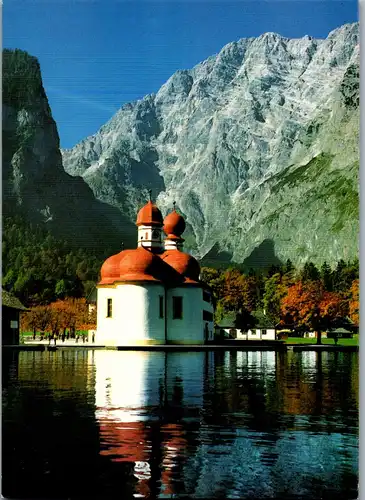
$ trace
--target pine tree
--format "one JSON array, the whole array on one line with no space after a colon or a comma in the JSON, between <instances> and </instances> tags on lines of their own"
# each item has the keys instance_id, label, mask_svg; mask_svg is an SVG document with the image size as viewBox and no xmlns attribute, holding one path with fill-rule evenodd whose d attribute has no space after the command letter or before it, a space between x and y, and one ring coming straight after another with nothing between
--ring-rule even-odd
<instances>
[{"instance_id":1,"label":"pine tree","mask_svg":"<svg viewBox=\"0 0 365 500\"><path fill-rule=\"evenodd\" d=\"M311 281L316 281L320 279L320 274L316 266L311 262L306 262L303 268L301 275L301 280L303 283Z\"/></svg>"},{"instance_id":2,"label":"pine tree","mask_svg":"<svg viewBox=\"0 0 365 500\"><path fill-rule=\"evenodd\" d=\"M329 292L333 290L333 278L332 271L330 267L326 261L322 264L321 271L321 279L324 289Z\"/></svg>"}]
</instances>

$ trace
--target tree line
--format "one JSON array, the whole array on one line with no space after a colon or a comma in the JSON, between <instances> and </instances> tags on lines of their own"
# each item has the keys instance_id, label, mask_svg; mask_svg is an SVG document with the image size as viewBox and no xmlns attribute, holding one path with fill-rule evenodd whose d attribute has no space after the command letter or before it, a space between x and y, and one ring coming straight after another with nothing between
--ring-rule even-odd
<instances>
[{"instance_id":1,"label":"tree line","mask_svg":"<svg viewBox=\"0 0 365 500\"><path fill-rule=\"evenodd\" d=\"M27 306L45 305L58 300L62 300L68 297L79 298L87 296L93 288L98 277L103 260L108 256L108 249L101 255L82 248L75 250L67 242L55 238L45 229L39 225L27 223L20 217L11 216L3 218L3 240L2 257L3 277L2 286L15 295Z\"/></svg>"},{"instance_id":2,"label":"tree line","mask_svg":"<svg viewBox=\"0 0 365 500\"><path fill-rule=\"evenodd\" d=\"M75 299L69 298L64 300L58 300L48 305L39 305L31 308L29 312L21 314L20 329L22 333L32 333L34 340L39 333L40 338L61 338L65 339L74 338L84 331L96 328L96 309L90 311L85 298Z\"/></svg>"},{"instance_id":3,"label":"tree line","mask_svg":"<svg viewBox=\"0 0 365 500\"><path fill-rule=\"evenodd\" d=\"M280 322L294 324L299 328L322 329L350 318L357 325L359 320L359 265L358 260L351 262L340 260L333 269L326 262L319 268L310 261L297 270L289 259L283 266L272 266L267 272L257 271L242 272L237 266L226 269L202 268L200 277L212 288L215 300L215 320L218 324L227 312L234 311L242 315L246 322L250 320L250 313L258 309L265 310L268 317L276 324ZM66 242L55 238L43 227L25 222L21 217L11 216L3 219L3 287L17 296L26 306L39 309L53 303L51 310L56 311L54 304L71 299L80 299L88 295L98 280L102 263L112 252L107 248L103 254L80 248L75 250Z\"/></svg>"},{"instance_id":4,"label":"tree line","mask_svg":"<svg viewBox=\"0 0 365 500\"><path fill-rule=\"evenodd\" d=\"M269 319L275 324L290 325L298 329L309 329L317 332L341 325L347 322L358 325L359 319L359 261L347 262L341 259L333 269L326 262L319 268L311 262L306 263L301 269L296 269L289 259L284 266L272 266L266 274L251 271L245 274L238 269L233 267L226 270L203 267L201 271L201 278L212 288L215 299L215 322L219 323L228 312L237 312L242 322L246 324L254 321L250 313L256 310L264 310Z\"/></svg>"}]
</instances>

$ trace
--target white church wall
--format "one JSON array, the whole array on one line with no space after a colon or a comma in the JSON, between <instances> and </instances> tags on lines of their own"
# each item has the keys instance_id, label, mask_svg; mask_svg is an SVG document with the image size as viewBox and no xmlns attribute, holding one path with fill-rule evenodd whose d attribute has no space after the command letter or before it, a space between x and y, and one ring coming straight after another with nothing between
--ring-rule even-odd
<instances>
[{"instance_id":1,"label":"white church wall","mask_svg":"<svg viewBox=\"0 0 365 500\"><path fill-rule=\"evenodd\" d=\"M209 296L210 299L208 303L204 298L202 301L202 306L203 310L208 312L212 315L212 319L210 321L208 320L204 320L204 329L205 327L205 323L209 324L208 325L208 340L213 342L214 338L214 309L212 300L212 296L211 292L206 290L202 290L202 298L205 294L205 296Z\"/></svg>"},{"instance_id":2,"label":"white church wall","mask_svg":"<svg viewBox=\"0 0 365 500\"><path fill-rule=\"evenodd\" d=\"M101 287L97 289L97 328L95 338L95 344L100 345L113 345L118 331L118 319L119 313L117 305L118 297L116 288L109 287L111 288ZM112 299L112 316L107 318L107 303L108 299Z\"/></svg>"},{"instance_id":3,"label":"white church wall","mask_svg":"<svg viewBox=\"0 0 365 500\"><path fill-rule=\"evenodd\" d=\"M165 344L165 317L159 318L159 301L161 296L165 305L165 290L162 284L148 283L144 283L140 285L132 284L118 284L115 289L103 288L98 289L98 303L102 304L98 311L97 342L101 345L113 345L117 346L136 345ZM110 296L113 301L113 309L112 318L106 318L107 300ZM164 317L166 313L164 310Z\"/></svg>"},{"instance_id":4,"label":"white church wall","mask_svg":"<svg viewBox=\"0 0 365 500\"><path fill-rule=\"evenodd\" d=\"M202 289L199 287L176 287L167 291L167 342L173 344L204 344L204 333L203 308ZM173 319L173 297L182 297L182 319Z\"/></svg>"}]
</instances>

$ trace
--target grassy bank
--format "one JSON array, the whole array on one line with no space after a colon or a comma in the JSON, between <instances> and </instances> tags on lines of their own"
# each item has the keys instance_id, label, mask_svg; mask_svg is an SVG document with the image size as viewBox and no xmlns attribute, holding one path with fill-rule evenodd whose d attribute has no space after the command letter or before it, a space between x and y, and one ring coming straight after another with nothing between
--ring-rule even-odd
<instances>
[{"instance_id":1,"label":"grassy bank","mask_svg":"<svg viewBox=\"0 0 365 500\"><path fill-rule=\"evenodd\" d=\"M316 338L306 338L290 337L284 341L288 344L296 344L301 345L314 344L318 343ZM359 346L359 335L357 334L352 337L354 338L342 339L338 339L337 345L352 346ZM333 339L322 338L322 345L336 345Z\"/></svg>"}]
</instances>

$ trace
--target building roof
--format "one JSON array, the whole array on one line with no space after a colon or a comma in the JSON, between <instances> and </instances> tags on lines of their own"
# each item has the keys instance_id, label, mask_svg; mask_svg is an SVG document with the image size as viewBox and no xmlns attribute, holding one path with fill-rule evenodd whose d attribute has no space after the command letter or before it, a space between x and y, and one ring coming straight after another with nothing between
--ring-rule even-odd
<instances>
[{"instance_id":1,"label":"building roof","mask_svg":"<svg viewBox=\"0 0 365 500\"><path fill-rule=\"evenodd\" d=\"M169 286L189 285L205 287L203 283L199 281L200 271L200 266L197 260L192 256L183 252L177 248L165 251L161 253L156 253L147 248L140 246L135 249L125 250L106 259L101 268L101 279L98 285L105 286L126 282L157 282ZM185 228L184 218L174 210L167 215L163 222L160 210L150 200L139 212L137 218L137 225L160 225L165 224L164 229L170 239L182 241L181 235Z\"/></svg>"},{"instance_id":2,"label":"building roof","mask_svg":"<svg viewBox=\"0 0 365 500\"><path fill-rule=\"evenodd\" d=\"M114 281L120 277L120 265L123 259L127 257L130 252L134 252L134 250L124 250L108 258L103 264L101 268L101 280L99 284L110 284L114 283Z\"/></svg>"},{"instance_id":3,"label":"building roof","mask_svg":"<svg viewBox=\"0 0 365 500\"><path fill-rule=\"evenodd\" d=\"M276 328L274 323L268 318L268 316L263 313L263 311L258 310L251 313L254 318L255 322L255 327L258 328L267 328L274 329Z\"/></svg>"},{"instance_id":4,"label":"building roof","mask_svg":"<svg viewBox=\"0 0 365 500\"><path fill-rule=\"evenodd\" d=\"M343 334L349 334L354 333L342 327L338 327L340 328L332 329L329 331L330 333Z\"/></svg>"},{"instance_id":5,"label":"building roof","mask_svg":"<svg viewBox=\"0 0 365 500\"><path fill-rule=\"evenodd\" d=\"M231 311L225 315L219 323L217 323L217 326L221 328L236 328L236 319L237 315L235 312Z\"/></svg>"},{"instance_id":6,"label":"building roof","mask_svg":"<svg viewBox=\"0 0 365 500\"><path fill-rule=\"evenodd\" d=\"M149 282L157 282L169 285L182 283L185 279L179 272L157 255L150 251L142 247L138 247L137 249L124 251L111 257L105 261L101 269L101 280L98 285L108 285L118 282L134 282L138 281Z\"/></svg>"},{"instance_id":7,"label":"building roof","mask_svg":"<svg viewBox=\"0 0 365 500\"><path fill-rule=\"evenodd\" d=\"M168 214L165 218L163 222L164 224L163 229L165 233L169 239L176 239L180 237L185 230L185 226L186 227L184 218L174 210Z\"/></svg>"},{"instance_id":8,"label":"building roof","mask_svg":"<svg viewBox=\"0 0 365 500\"><path fill-rule=\"evenodd\" d=\"M254 321L254 328L266 328L275 329L274 323L261 311L252 311L251 315ZM228 312L218 324L217 326L221 328L238 328L237 323L237 313L232 311Z\"/></svg>"},{"instance_id":9,"label":"building roof","mask_svg":"<svg viewBox=\"0 0 365 500\"><path fill-rule=\"evenodd\" d=\"M165 251L161 256L162 260L177 271L184 279L184 283L195 283L199 282L200 266L196 259L190 255L181 251L176 249Z\"/></svg>"},{"instance_id":10,"label":"building roof","mask_svg":"<svg viewBox=\"0 0 365 500\"><path fill-rule=\"evenodd\" d=\"M7 307L19 310L28 311L28 309L21 303L19 299L9 292L3 289L2 290L2 307Z\"/></svg>"},{"instance_id":11,"label":"building roof","mask_svg":"<svg viewBox=\"0 0 365 500\"><path fill-rule=\"evenodd\" d=\"M163 226L163 219L161 211L158 208L150 199L149 202L141 208L139 212L138 212L136 224L137 226L144 225L150 225Z\"/></svg>"}]
</instances>

